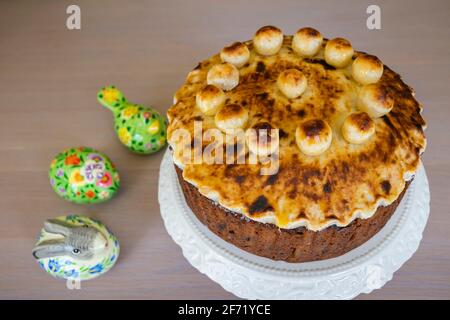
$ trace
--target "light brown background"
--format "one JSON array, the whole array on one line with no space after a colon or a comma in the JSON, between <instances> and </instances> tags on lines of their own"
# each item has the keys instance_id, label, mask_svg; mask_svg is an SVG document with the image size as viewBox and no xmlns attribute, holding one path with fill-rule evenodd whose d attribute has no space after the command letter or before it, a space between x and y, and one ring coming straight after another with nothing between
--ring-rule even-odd
<instances>
[{"instance_id":1,"label":"light brown background","mask_svg":"<svg viewBox=\"0 0 450 320\"><path fill-rule=\"evenodd\" d=\"M405 81L416 89L418 99L423 103L428 124L427 134L429 143L424 159L431 186L431 214L420 249L395 275L385 287L361 298L385 299L392 298L450 298L450 214L449 210L450 160L450 90L449 86L450 56L450 1L376 1L382 7L382 31L370 31L365 27L367 1L132 1L0 1L0 298L162 298L222 299L235 297L189 265L164 229L157 200L157 182L162 152L152 156L139 156L131 154L121 146L113 131L111 113L96 102L96 92L103 85L116 84L131 101L151 105L163 113L170 105L174 92L197 62L233 41L249 39L258 27L272 23L291 35L300 26L314 26L327 37L346 36L357 49L375 54L404 77ZM82 290L66 290L64 281L57 281L41 271L31 254L36 234L46 218L69 213L85 214L100 219L112 229L120 239L122 250L118 263L111 272L97 279L83 284ZM122 188L118 197L104 204L91 206L75 205L58 198L49 187L47 172L52 157L64 148L85 145L100 149L114 159L122 178ZM65 26L66 7L73 3L80 4L82 12L82 31L68 31Z\"/></svg>"}]
</instances>

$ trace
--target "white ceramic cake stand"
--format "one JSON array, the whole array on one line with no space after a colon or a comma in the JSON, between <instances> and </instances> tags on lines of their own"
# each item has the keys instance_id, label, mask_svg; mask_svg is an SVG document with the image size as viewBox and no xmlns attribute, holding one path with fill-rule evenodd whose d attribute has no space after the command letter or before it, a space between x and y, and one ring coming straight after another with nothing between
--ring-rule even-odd
<instances>
[{"instance_id":1,"label":"white ceramic cake stand","mask_svg":"<svg viewBox=\"0 0 450 320\"><path fill-rule=\"evenodd\" d=\"M421 166L396 211L383 229L366 243L342 256L317 262L299 263L291 263L275 261L250 254L226 242L214 234L198 220L187 205L176 175L169 150L167 150L160 167L159 188L159 198L161 213L166 229L173 239L182 249L183 255L192 265L228 291L239 297L249 299L350 299L362 293L367 293L380 288L393 277L393 273L401 267L413 254L418 248L429 213L429 185L424 168Z\"/></svg>"}]
</instances>

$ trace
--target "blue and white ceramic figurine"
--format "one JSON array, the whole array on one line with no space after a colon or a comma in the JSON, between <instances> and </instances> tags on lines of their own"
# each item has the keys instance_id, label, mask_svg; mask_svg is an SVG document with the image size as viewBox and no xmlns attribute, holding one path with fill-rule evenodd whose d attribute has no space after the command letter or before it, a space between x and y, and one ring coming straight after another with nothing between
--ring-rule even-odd
<instances>
[{"instance_id":1,"label":"blue and white ceramic figurine","mask_svg":"<svg viewBox=\"0 0 450 320\"><path fill-rule=\"evenodd\" d=\"M54 277L78 281L89 280L98 276L110 270L117 260L120 249L118 240L103 224L98 221L84 216L74 215L67 215L48 220L44 223L44 227L39 234L38 240L33 250L33 255L37 260L42 269Z\"/></svg>"}]
</instances>

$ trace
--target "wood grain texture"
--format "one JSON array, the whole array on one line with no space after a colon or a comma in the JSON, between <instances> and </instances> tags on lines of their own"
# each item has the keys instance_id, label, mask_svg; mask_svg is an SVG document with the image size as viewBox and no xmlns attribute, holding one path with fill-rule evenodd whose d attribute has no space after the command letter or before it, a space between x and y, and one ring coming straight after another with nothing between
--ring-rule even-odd
<instances>
[{"instance_id":1,"label":"wood grain texture","mask_svg":"<svg viewBox=\"0 0 450 320\"><path fill-rule=\"evenodd\" d=\"M96 102L95 94L102 85L116 84L131 101L152 105L161 112L165 112L172 102L172 95L198 61L216 52L223 46L237 40L248 40L259 26L273 23L291 35L299 26L314 26L327 37L346 36L358 50L374 53L393 69L403 75L405 82L415 88L418 100L423 103L427 122L428 147L423 159L431 185L431 214L420 249L395 275L385 287L358 299L450 299L450 217L449 213L450 159L449 133L450 117L450 91L448 78L450 73L450 21L447 16L450 9L449 1L377 1L382 10L382 30L370 31L365 26L367 1L279 1L274 2L238 1L215 2L207 1L75 1L82 9L82 31L70 31L65 28L66 8L72 1L0 1L0 218L0 298L17 299L125 298L146 299L221 299L234 297L189 265L164 229L157 200L157 181L162 152L152 156L139 156L131 154L119 143L113 131L111 114ZM46 218L69 213L85 214L100 219L114 231L120 240L122 251L118 262L111 272L100 278L83 284L82 290L66 290L64 282L53 279L40 270L30 254L36 235ZM105 152L115 162L122 177L122 187L117 197L104 204L88 206L75 205L58 198L50 188L47 175L51 158L66 147L87 145Z\"/></svg>"}]
</instances>

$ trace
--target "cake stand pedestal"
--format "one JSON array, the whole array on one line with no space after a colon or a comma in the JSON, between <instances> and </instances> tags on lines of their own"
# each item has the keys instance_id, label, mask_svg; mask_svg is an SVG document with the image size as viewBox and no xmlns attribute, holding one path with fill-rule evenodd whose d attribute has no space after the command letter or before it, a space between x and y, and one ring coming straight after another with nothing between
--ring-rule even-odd
<instances>
[{"instance_id":1,"label":"cake stand pedestal","mask_svg":"<svg viewBox=\"0 0 450 320\"><path fill-rule=\"evenodd\" d=\"M413 254L418 248L429 214L429 186L424 167L421 166L396 211L384 228L366 243L344 255L331 259L316 262L300 263L289 263L281 261L275 261L250 254L226 242L207 229L196 217L187 205L176 175L169 150L167 150L160 167L159 186L158 196L163 220L168 233L182 249L183 254L190 264L227 290L239 297L249 299L351 299L362 293L367 293L380 288L393 277L394 272L400 268Z\"/></svg>"}]
</instances>

